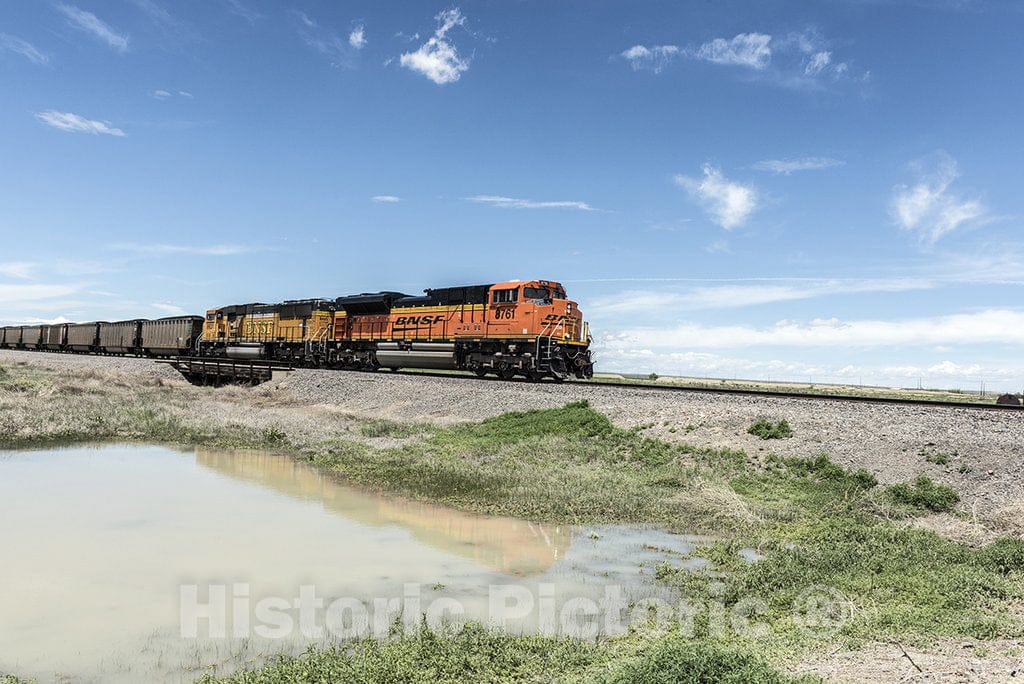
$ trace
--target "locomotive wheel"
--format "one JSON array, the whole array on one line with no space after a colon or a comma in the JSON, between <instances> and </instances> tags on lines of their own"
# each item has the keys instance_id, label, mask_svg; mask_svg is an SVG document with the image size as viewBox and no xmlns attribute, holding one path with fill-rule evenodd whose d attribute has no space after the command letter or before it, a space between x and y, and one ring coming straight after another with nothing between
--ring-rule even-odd
<instances>
[{"instance_id":1,"label":"locomotive wheel","mask_svg":"<svg viewBox=\"0 0 1024 684\"><path fill-rule=\"evenodd\" d=\"M498 377L502 380L510 380L514 377L515 373L512 368L500 368L498 371Z\"/></svg>"},{"instance_id":2,"label":"locomotive wheel","mask_svg":"<svg viewBox=\"0 0 1024 684\"><path fill-rule=\"evenodd\" d=\"M474 370L475 375L479 378L484 378L487 374L487 370L483 369L478 369Z\"/></svg>"}]
</instances>

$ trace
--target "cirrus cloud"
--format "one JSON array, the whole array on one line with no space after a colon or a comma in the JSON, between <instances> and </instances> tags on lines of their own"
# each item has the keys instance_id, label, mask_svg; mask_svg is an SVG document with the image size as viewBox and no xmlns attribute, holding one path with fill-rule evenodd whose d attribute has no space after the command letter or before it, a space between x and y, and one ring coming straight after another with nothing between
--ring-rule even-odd
<instances>
[{"instance_id":1,"label":"cirrus cloud","mask_svg":"<svg viewBox=\"0 0 1024 684\"><path fill-rule=\"evenodd\" d=\"M76 114L68 112L60 112L53 110L46 110L35 115L40 122L66 132L109 135L117 137L123 137L127 134L119 128L110 126L108 122L87 119Z\"/></svg>"},{"instance_id":2,"label":"cirrus cloud","mask_svg":"<svg viewBox=\"0 0 1024 684\"><path fill-rule=\"evenodd\" d=\"M0 50L6 51L21 55L36 65L48 65L50 60L49 56L39 50L31 43L16 36L4 33L0 33Z\"/></svg>"},{"instance_id":3,"label":"cirrus cloud","mask_svg":"<svg viewBox=\"0 0 1024 684\"><path fill-rule=\"evenodd\" d=\"M127 52L129 45L128 37L117 32L93 13L83 10L75 6L61 3L57 5L57 9L64 15L69 24L76 29L89 34L98 40L105 43L110 47L120 52Z\"/></svg>"},{"instance_id":4,"label":"cirrus cloud","mask_svg":"<svg viewBox=\"0 0 1024 684\"><path fill-rule=\"evenodd\" d=\"M503 208L524 209L534 209L565 208L586 211L600 211L585 202L568 200L544 201L537 201L529 199L524 199L493 195L477 195L477 196L462 198L467 201Z\"/></svg>"},{"instance_id":5,"label":"cirrus cloud","mask_svg":"<svg viewBox=\"0 0 1024 684\"><path fill-rule=\"evenodd\" d=\"M842 166L844 162L836 159L825 157L804 157L791 159L771 159L759 161L753 165L753 169L771 172L775 174L788 175L799 171L820 170Z\"/></svg>"}]
</instances>

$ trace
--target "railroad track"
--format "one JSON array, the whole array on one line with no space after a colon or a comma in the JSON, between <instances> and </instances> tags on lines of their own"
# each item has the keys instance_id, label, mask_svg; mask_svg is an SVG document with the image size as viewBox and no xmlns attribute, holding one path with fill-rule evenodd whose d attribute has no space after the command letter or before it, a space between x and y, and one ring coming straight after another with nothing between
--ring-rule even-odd
<instances>
[{"instance_id":1,"label":"railroad track","mask_svg":"<svg viewBox=\"0 0 1024 684\"><path fill-rule=\"evenodd\" d=\"M571 384L659 391L700 393L709 394L820 400L826 401L886 404L966 409L1024 411L1024 407L1019 406L938 400L890 397L874 397L859 395L831 394L807 392L791 392L776 390L756 390L752 389L657 385L650 383L635 383L593 380L575 380L566 382Z\"/></svg>"},{"instance_id":2,"label":"railroad track","mask_svg":"<svg viewBox=\"0 0 1024 684\"><path fill-rule=\"evenodd\" d=\"M561 384L579 387L596 387L658 392L683 392L687 393L796 399L841 402L866 403L995 411L1024 411L1024 407L1019 406L910 398L886 397L773 390L765 390L719 387L679 386L639 382L593 380L567 380ZM460 372L443 372L411 370L385 371L390 374L414 377L427 377L458 380L473 380L504 383L510 382L534 385L545 383L533 383L524 378L509 381L491 377L480 378L473 374ZM253 367L264 367L267 372L265 377L269 380L270 372L293 370L297 367L281 362L247 360L238 362L239 369L249 369L243 372L243 378L253 378ZM178 357L175 361L195 361L195 357ZM217 365L226 364L221 359ZM386 372L365 370L361 372Z\"/></svg>"},{"instance_id":3,"label":"railroad track","mask_svg":"<svg viewBox=\"0 0 1024 684\"><path fill-rule=\"evenodd\" d=\"M560 384L585 387L605 387L657 392L677 392L777 398L805 399L826 401L886 404L898 405L1003 411L1024 411L1024 407L1019 406L922 399L831 394L804 392L790 392L775 390L762 390L684 386L673 386L639 382L635 383L595 380L567 380ZM497 378L478 378L473 375L410 371L398 371L403 375L505 382ZM521 382L525 384L536 384L523 379L517 379L510 382Z\"/></svg>"}]
</instances>

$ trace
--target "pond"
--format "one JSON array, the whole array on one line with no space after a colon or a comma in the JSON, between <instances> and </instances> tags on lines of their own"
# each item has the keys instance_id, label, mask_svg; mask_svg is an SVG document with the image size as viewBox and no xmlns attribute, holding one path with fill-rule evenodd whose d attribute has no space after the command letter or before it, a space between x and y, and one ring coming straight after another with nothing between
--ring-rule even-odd
<instances>
[{"instance_id":1,"label":"pond","mask_svg":"<svg viewBox=\"0 0 1024 684\"><path fill-rule=\"evenodd\" d=\"M543 608L553 602L556 613L573 599L600 601L615 587L627 601L670 597L653 579L658 562L700 564L688 556L699 539L633 526L572 527L475 514L351 487L305 463L278 454L200 448L184 450L142 445L105 445L0 453L0 670L47 681L64 677L77 681L189 681L209 670L224 673L259 663L272 653L302 651L306 646L354 636L374 635L401 621L423 619L429 612L442 624L472 619L518 632L546 631L551 620Z\"/></svg>"}]
</instances>

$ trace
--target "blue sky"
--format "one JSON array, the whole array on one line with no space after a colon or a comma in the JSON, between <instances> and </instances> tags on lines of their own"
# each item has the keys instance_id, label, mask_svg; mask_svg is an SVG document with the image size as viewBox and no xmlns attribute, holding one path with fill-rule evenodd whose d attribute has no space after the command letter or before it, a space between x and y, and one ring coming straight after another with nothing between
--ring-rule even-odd
<instances>
[{"instance_id":1,"label":"blue sky","mask_svg":"<svg viewBox=\"0 0 1024 684\"><path fill-rule=\"evenodd\" d=\"M1024 72L1018 43L1024 19L1019 3L976 0L765 2L273 2L257 0L70 0L6 3L0 8L0 320L107 319L200 311L225 303L305 297L538 277L562 280L592 322L599 370L804 380L1021 389L1024 385L1024 238L1021 234Z\"/></svg>"}]
</instances>

